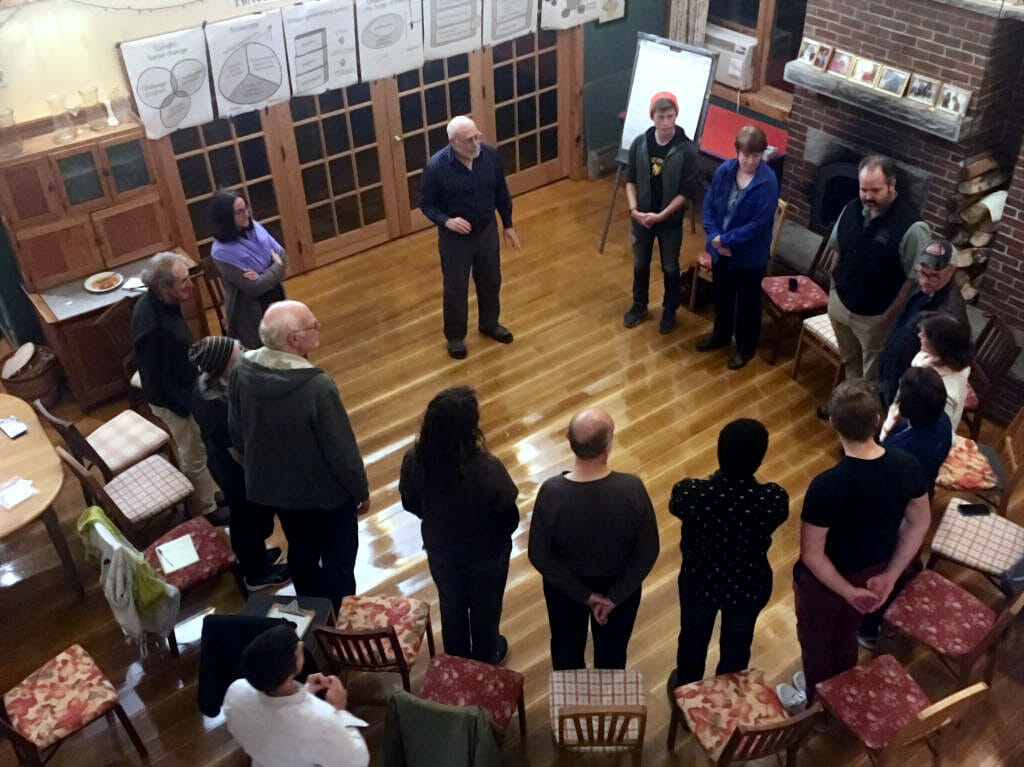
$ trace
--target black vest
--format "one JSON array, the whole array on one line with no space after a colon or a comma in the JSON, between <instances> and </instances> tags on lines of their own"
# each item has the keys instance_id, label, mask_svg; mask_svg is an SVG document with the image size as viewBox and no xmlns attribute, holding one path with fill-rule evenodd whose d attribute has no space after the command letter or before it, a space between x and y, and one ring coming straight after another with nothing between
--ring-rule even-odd
<instances>
[{"instance_id":1,"label":"black vest","mask_svg":"<svg viewBox=\"0 0 1024 767\"><path fill-rule=\"evenodd\" d=\"M898 197L891 207L883 214L863 225L862 204L859 199L852 200L842 211L837 233L840 257L833 274L835 288L844 306L855 314L875 316L883 313L890 305L907 279L901 263L899 248L905 233L920 218L912 205Z\"/></svg>"}]
</instances>

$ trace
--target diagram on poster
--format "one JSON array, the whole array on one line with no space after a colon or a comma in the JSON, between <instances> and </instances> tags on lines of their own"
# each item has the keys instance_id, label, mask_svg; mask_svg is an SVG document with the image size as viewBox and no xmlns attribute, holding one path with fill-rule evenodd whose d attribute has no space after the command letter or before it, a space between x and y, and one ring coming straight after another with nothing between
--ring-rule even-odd
<instances>
[{"instance_id":1,"label":"diagram on poster","mask_svg":"<svg viewBox=\"0 0 1024 767\"><path fill-rule=\"evenodd\" d=\"M356 0L361 80L367 82L421 67L424 61L422 30L422 3L405 0Z\"/></svg>"},{"instance_id":2,"label":"diagram on poster","mask_svg":"<svg viewBox=\"0 0 1024 767\"><path fill-rule=\"evenodd\" d=\"M207 25L206 35L215 86L218 111L221 118L265 107L287 100L291 95L287 75L286 52L280 11L274 10Z\"/></svg>"},{"instance_id":3,"label":"diagram on poster","mask_svg":"<svg viewBox=\"0 0 1024 767\"><path fill-rule=\"evenodd\" d=\"M537 0L483 0L483 45L490 46L534 32L537 26Z\"/></svg>"},{"instance_id":4,"label":"diagram on poster","mask_svg":"<svg viewBox=\"0 0 1024 767\"><path fill-rule=\"evenodd\" d=\"M355 23L353 0L320 0L313 2L305 2L282 9L292 91L293 95L309 95L354 84L358 81Z\"/></svg>"},{"instance_id":5,"label":"diagram on poster","mask_svg":"<svg viewBox=\"0 0 1024 767\"><path fill-rule=\"evenodd\" d=\"M544 29L567 29L597 19L601 14L603 0L542 0L540 25Z\"/></svg>"},{"instance_id":6,"label":"diagram on poster","mask_svg":"<svg viewBox=\"0 0 1024 767\"><path fill-rule=\"evenodd\" d=\"M424 56L427 61L470 52L481 47L481 0L423 0L424 24Z\"/></svg>"},{"instance_id":7,"label":"diagram on poster","mask_svg":"<svg viewBox=\"0 0 1024 767\"><path fill-rule=\"evenodd\" d=\"M213 119L213 113L206 61L206 50L202 27L195 28L121 44L120 48L125 67L148 139L157 139L181 128L203 124Z\"/></svg>"}]
</instances>

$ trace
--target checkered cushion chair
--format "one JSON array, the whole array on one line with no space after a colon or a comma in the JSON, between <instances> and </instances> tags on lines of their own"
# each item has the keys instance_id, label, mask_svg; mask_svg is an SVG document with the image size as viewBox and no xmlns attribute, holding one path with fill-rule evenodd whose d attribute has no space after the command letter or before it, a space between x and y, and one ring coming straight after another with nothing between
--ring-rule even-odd
<instances>
[{"instance_id":1,"label":"checkered cushion chair","mask_svg":"<svg viewBox=\"0 0 1024 767\"><path fill-rule=\"evenodd\" d=\"M463 706L478 706L489 713L496 728L502 730L506 727L514 714L518 711L521 734L526 733L525 705L523 693L524 677L519 672L468 659L441 653L432 658L423 679L419 694L421 698L444 704Z\"/></svg>"},{"instance_id":2,"label":"checkered cushion chair","mask_svg":"<svg viewBox=\"0 0 1024 767\"><path fill-rule=\"evenodd\" d=\"M41 764L50 756L43 753L57 747L66 738L102 716L117 715L139 753L145 759L147 752L134 728L119 703L116 690L93 659L81 646L74 644L36 670L3 696L3 709L0 713L0 733L10 737L20 758L29 764Z\"/></svg>"},{"instance_id":3,"label":"checkered cushion chair","mask_svg":"<svg viewBox=\"0 0 1024 767\"><path fill-rule=\"evenodd\" d=\"M795 355L792 375L795 379L798 375L800 363L804 352L807 348L813 348L833 366L836 370L833 383L833 388L838 384L842 377L844 368L839 353L838 344L833 326L827 314L820 314L804 319L803 321Z\"/></svg>"},{"instance_id":4,"label":"checkered cushion chair","mask_svg":"<svg viewBox=\"0 0 1024 767\"><path fill-rule=\"evenodd\" d=\"M645 689L642 674L633 671L604 669L579 669L552 672L549 684L549 701L552 732L556 744L563 748L600 752L620 752L641 749L646 721ZM628 719L622 745L590 745L581 741L575 728L569 722L560 734L560 715L566 710L575 707L590 707L612 711L642 709L644 714Z\"/></svg>"},{"instance_id":5,"label":"checkered cushion chair","mask_svg":"<svg viewBox=\"0 0 1024 767\"><path fill-rule=\"evenodd\" d=\"M170 442L170 437L168 433L133 410L125 410L93 431L85 438L114 475L150 456L167 448Z\"/></svg>"},{"instance_id":6,"label":"checkered cushion chair","mask_svg":"<svg viewBox=\"0 0 1024 767\"><path fill-rule=\"evenodd\" d=\"M930 570L938 559L946 559L994 578L998 577L1024 556L1024 527L994 513L980 516L964 516L956 509L960 504L969 502L960 498L952 498L945 511L931 543L931 555L927 566Z\"/></svg>"},{"instance_id":7,"label":"checkered cushion chair","mask_svg":"<svg viewBox=\"0 0 1024 767\"><path fill-rule=\"evenodd\" d=\"M134 523L146 520L184 501L194 490L188 478L161 456L151 456L120 473L104 486L104 490L126 518Z\"/></svg>"}]
</instances>

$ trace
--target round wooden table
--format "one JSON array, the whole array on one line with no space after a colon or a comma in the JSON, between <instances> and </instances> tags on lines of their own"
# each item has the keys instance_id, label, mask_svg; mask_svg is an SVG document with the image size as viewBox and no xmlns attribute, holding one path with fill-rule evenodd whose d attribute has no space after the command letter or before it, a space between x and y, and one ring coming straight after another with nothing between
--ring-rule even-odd
<instances>
[{"instance_id":1,"label":"round wooden table","mask_svg":"<svg viewBox=\"0 0 1024 767\"><path fill-rule=\"evenodd\" d=\"M52 505L63 484L64 473L62 464L31 406L23 400L5 393L0 393L0 417L15 416L27 426L27 432L13 440L0 432L0 484L17 477L31 480L37 492L9 510L0 507L0 539L5 538L39 518L44 524L65 570L80 599L84 596L84 588Z\"/></svg>"}]
</instances>

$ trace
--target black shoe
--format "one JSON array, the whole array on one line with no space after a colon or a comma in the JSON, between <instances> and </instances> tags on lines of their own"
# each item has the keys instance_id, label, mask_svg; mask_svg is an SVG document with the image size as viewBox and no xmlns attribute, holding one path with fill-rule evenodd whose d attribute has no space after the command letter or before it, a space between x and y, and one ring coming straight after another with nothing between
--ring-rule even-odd
<instances>
[{"instance_id":1,"label":"black shoe","mask_svg":"<svg viewBox=\"0 0 1024 767\"><path fill-rule=\"evenodd\" d=\"M819 405L816 410L817 417L823 420L829 420L830 416L829 411L827 405Z\"/></svg>"},{"instance_id":2,"label":"black shoe","mask_svg":"<svg viewBox=\"0 0 1024 767\"><path fill-rule=\"evenodd\" d=\"M678 681L678 669L673 669L669 676L667 683L667 691L669 699L674 702L674 690L679 686Z\"/></svg>"},{"instance_id":3,"label":"black shoe","mask_svg":"<svg viewBox=\"0 0 1024 767\"><path fill-rule=\"evenodd\" d=\"M215 510L204 515L207 521L215 527L221 527L228 526L230 522L230 510L226 507L218 506Z\"/></svg>"},{"instance_id":4,"label":"black shoe","mask_svg":"<svg viewBox=\"0 0 1024 767\"><path fill-rule=\"evenodd\" d=\"M509 650L509 644L507 638L503 635L499 634L497 638L496 657L493 665L499 666L504 664L508 656Z\"/></svg>"},{"instance_id":5,"label":"black shoe","mask_svg":"<svg viewBox=\"0 0 1024 767\"><path fill-rule=\"evenodd\" d=\"M278 564L281 560L283 555L283 551L281 547L270 547L265 550L266 562L268 567Z\"/></svg>"},{"instance_id":6,"label":"black shoe","mask_svg":"<svg viewBox=\"0 0 1024 767\"><path fill-rule=\"evenodd\" d=\"M267 569L267 573L257 576L244 578L244 582L245 586L248 591L255 591L267 588L283 586L291 582L291 576L287 565L275 565Z\"/></svg>"},{"instance_id":7,"label":"black shoe","mask_svg":"<svg viewBox=\"0 0 1024 767\"><path fill-rule=\"evenodd\" d=\"M862 647L872 652L876 651L879 639L880 632L871 635L858 630L857 635L858 644Z\"/></svg>"},{"instance_id":8,"label":"black shoe","mask_svg":"<svg viewBox=\"0 0 1024 767\"><path fill-rule=\"evenodd\" d=\"M501 343L506 344L512 343L514 339L513 333L500 324L489 330L480 329L481 333Z\"/></svg>"},{"instance_id":9,"label":"black shoe","mask_svg":"<svg viewBox=\"0 0 1024 767\"><path fill-rule=\"evenodd\" d=\"M659 332L664 335L669 333L674 329L676 322L676 314L675 310L668 309L664 309L662 315L659 326Z\"/></svg>"},{"instance_id":10,"label":"black shoe","mask_svg":"<svg viewBox=\"0 0 1024 767\"><path fill-rule=\"evenodd\" d=\"M467 350L465 344L462 340L450 340L447 345L448 353L450 357L458 360L465 359L467 355Z\"/></svg>"},{"instance_id":11,"label":"black shoe","mask_svg":"<svg viewBox=\"0 0 1024 767\"><path fill-rule=\"evenodd\" d=\"M696 345L696 350L700 352L710 351L727 346L730 341L720 341L712 334L700 339Z\"/></svg>"},{"instance_id":12,"label":"black shoe","mask_svg":"<svg viewBox=\"0 0 1024 767\"><path fill-rule=\"evenodd\" d=\"M639 303L634 303L626 313L623 318L623 325L627 328L633 328L640 324L648 315L647 306Z\"/></svg>"},{"instance_id":13,"label":"black shoe","mask_svg":"<svg viewBox=\"0 0 1024 767\"><path fill-rule=\"evenodd\" d=\"M752 359L752 355L748 355L738 351L736 351L731 357L727 363L727 367L732 370L738 370L742 368Z\"/></svg>"}]
</instances>

